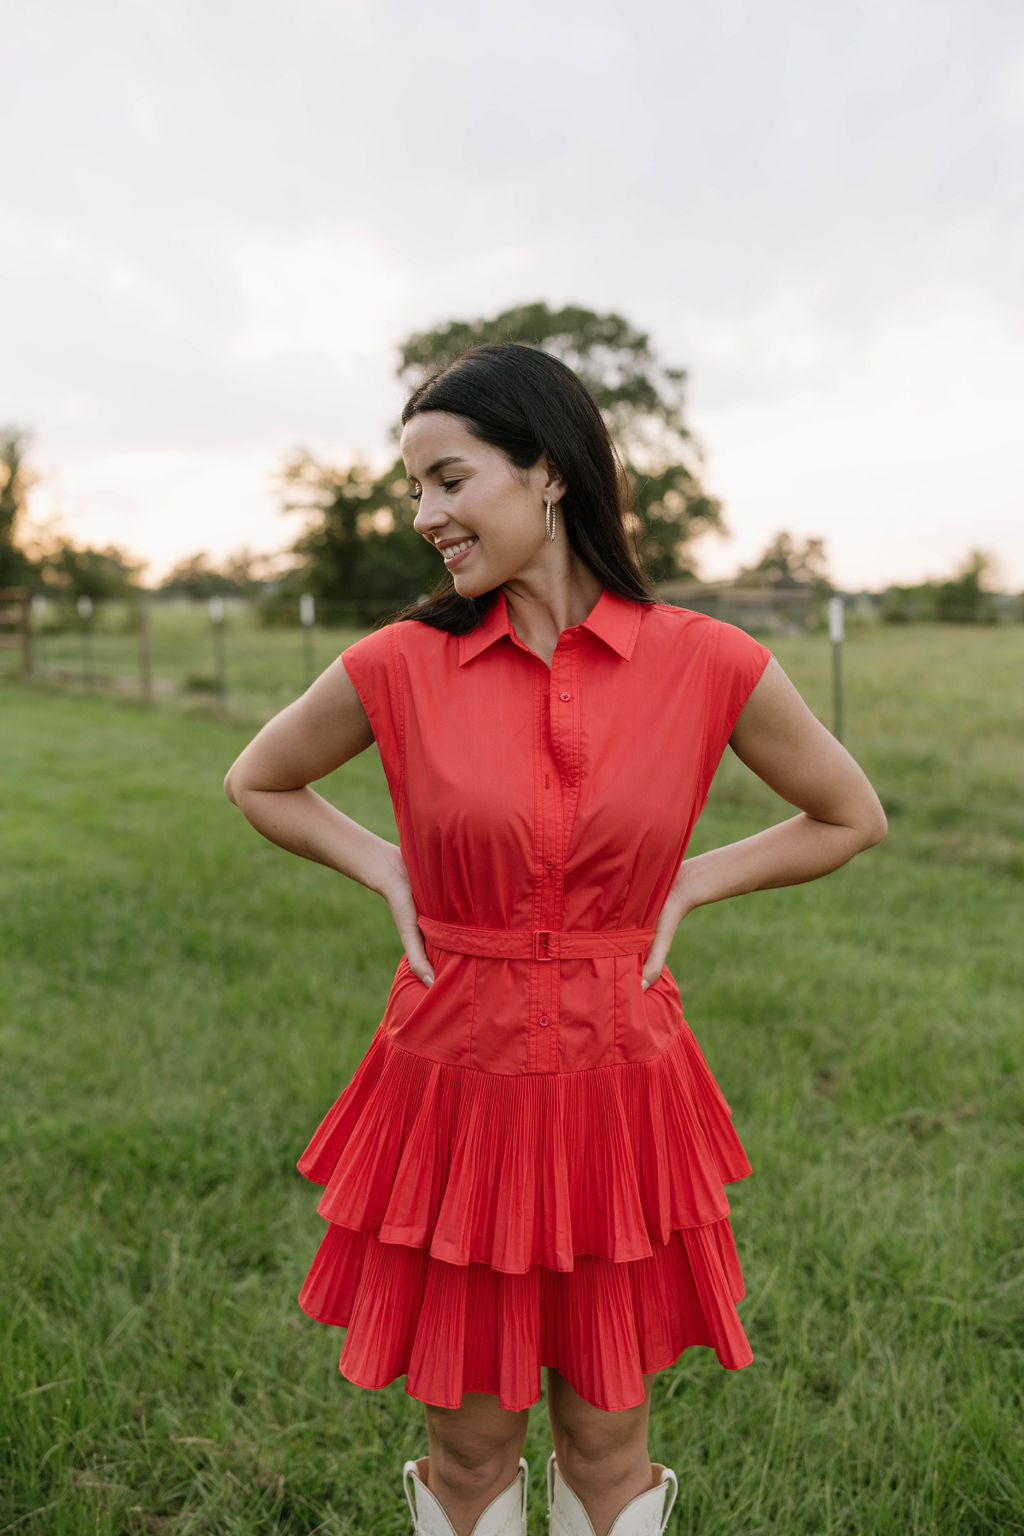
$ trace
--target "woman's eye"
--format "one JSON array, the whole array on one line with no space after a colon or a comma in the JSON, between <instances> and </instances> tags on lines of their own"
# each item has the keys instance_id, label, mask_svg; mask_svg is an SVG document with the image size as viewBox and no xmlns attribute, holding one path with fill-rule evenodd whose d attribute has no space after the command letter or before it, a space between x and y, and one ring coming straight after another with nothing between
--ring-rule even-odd
<instances>
[{"instance_id":1,"label":"woman's eye","mask_svg":"<svg viewBox=\"0 0 1024 1536\"><path fill-rule=\"evenodd\" d=\"M462 483L461 479L454 479L454 481L440 481L448 493ZM412 501L419 501L424 493L420 490L411 490L407 497Z\"/></svg>"}]
</instances>

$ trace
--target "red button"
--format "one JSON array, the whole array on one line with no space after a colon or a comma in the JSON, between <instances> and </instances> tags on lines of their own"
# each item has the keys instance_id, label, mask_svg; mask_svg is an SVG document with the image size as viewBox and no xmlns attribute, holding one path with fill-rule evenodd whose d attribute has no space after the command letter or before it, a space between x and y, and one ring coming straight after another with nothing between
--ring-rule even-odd
<instances>
[{"instance_id":1,"label":"red button","mask_svg":"<svg viewBox=\"0 0 1024 1536\"><path fill-rule=\"evenodd\" d=\"M575 786L576 780L572 777L566 777L563 781L565 787L570 788Z\"/></svg>"},{"instance_id":2,"label":"red button","mask_svg":"<svg viewBox=\"0 0 1024 1536\"><path fill-rule=\"evenodd\" d=\"M548 1016L545 1015L540 1017L539 1021L540 1027L546 1027L549 1025L550 1021Z\"/></svg>"},{"instance_id":3,"label":"red button","mask_svg":"<svg viewBox=\"0 0 1024 1536\"><path fill-rule=\"evenodd\" d=\"M546 859L544 862L544 868L551 870L554 866L554 861L550 859Z\"/></svg>"},{"instance_id":4,"label":"red button","mask_svg":"<svg viewBox=\"0 0 1024 1536\"><path fill-rule=\"evenodd\" d=\"M564 702L570 702L572 695L568 692L561 692L559 698Z\"/></svg>"}]
</instances>

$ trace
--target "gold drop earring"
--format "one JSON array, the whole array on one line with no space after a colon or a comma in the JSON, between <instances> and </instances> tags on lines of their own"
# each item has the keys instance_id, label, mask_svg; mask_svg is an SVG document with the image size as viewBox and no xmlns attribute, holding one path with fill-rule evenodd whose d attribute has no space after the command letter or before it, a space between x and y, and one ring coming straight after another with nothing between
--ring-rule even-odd
<instances>
[{"instance_id":1,"label":"gold drop earring","mask_svg":"<svg viewBox=\"0 0 1024 1536\"><path fill-rule=\"evenodd\" d=\"M556 524L554 508L550 499L546 499L546 512L545 516L547 537L549 541L554 541L556 534Z\"/></svg>"}]
</instances>

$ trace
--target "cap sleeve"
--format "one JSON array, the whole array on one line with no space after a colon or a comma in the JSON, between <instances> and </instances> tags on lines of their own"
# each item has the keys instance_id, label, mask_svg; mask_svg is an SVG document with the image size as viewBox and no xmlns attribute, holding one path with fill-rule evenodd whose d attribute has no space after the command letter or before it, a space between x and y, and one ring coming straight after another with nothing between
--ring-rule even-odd
<instances>
[{"instance_id":1,"label":"cap sleeve","mask_svg":"<svg viewBox=\"0 0 1024 1536\"><path fill-rule=\"evenodd\" d=\"M365 709L381 758L396 814L403 790L405 761L404 742L404 706L403 675L398 653L398 625L392 624L367 635L344 650L341 659Z\"/></svg>"},{"instance_id":2,"label":"cap sleeve","mask_svg":"<svg viewBox=\"0 0 1024 1536\"><path fill-rule=\"evenodd\" d=\"M713 639L709 651L707 686L705 696L704 752L701 779L702 798L707 794L713 777L741 712L771 658L771 651L739 627L715 620Z\"/></svg>"}]
</instances>

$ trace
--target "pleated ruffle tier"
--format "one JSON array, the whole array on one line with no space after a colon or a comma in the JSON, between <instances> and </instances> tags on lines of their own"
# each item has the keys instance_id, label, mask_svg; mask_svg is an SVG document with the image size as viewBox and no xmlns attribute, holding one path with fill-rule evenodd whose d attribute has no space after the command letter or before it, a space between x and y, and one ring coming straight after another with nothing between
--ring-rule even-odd
<instances>
[{"instance_id":1,"label":"pleated ruffle tier","mask_svg":"<svg viewBox=\"0 0 1024 1536\"><path fill-rule=\"evenodd\" d=\"M502 1407L517 1411L539 1400L541 1365L556 1368L586 1400L605 1410L633 1407L644 1400L643 1373L665 1369L690 1344L709 1345L725 1368L739 1369L753 1358L734 1306L744 1291L722 1186L751 1172L723 1097L689 1028L684 1024L665 1050L652 1059L565 1073L502 1074L438 1062L396 1046L382 1023L349 1084L322 1122L297 1166L325 1190L317 1208L330 1224L298 1298L308 1316L348 1329L338 1365L358 1385L376 1389L405 1374L407 1393L431 1405L459 1407L464 1390L496 1393Z\"/></svg>"}]
</instances>

